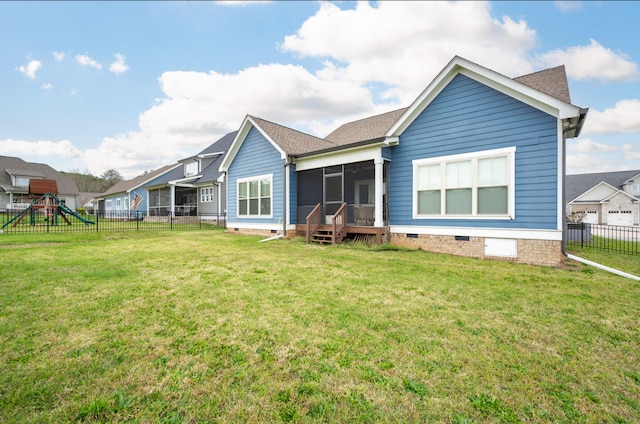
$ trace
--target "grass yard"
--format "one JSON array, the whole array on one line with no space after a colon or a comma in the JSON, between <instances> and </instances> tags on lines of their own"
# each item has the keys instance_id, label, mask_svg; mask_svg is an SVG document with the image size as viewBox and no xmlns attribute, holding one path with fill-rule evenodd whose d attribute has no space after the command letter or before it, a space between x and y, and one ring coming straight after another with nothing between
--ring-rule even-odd
<instances>
[{"instance_id":1,"label":"grass yard","mask_svg":"<svg viewBox=\"0 0 640 424\"><path fill-rule=\"evenodd\" d=\"M537 422L631 423L640 421L640 284L575 262L558 269L485 261L388 248L369 249L357 244L323 247L288 239L257 244L258 238L214 231L0 235L0 423L128 422L134 423L269 422L403 422L498 423Z\"/></svg>"}]
</instances>

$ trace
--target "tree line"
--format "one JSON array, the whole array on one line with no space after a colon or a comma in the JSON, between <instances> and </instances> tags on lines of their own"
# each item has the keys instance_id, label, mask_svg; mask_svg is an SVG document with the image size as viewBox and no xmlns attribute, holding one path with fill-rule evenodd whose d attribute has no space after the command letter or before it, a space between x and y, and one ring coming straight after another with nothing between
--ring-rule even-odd
<instances>
[{"instance_id":1,"label":"tree line","mask_svg":"<svg viewBox=\"0 0 640 424\"><path fill-rule=\"evenodd\" d=\"M80 192L103 193L123 179L122 175L115 169L109 169L99 176L94 176L87 170L81 172L79 169L73 169L68 172L60 172L70 178L75 182L77 187Z\"/></svg>"}]
</instances>

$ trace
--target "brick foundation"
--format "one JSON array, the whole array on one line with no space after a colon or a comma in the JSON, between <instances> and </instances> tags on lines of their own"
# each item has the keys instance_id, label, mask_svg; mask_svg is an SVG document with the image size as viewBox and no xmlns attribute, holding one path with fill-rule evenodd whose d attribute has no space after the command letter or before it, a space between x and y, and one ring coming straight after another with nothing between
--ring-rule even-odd
<instances>
[{"instance_id":1,"label":"brick foundation","mask_svg":"<svg viewBox=\"0 0 640 424\"><path fill-rule=\"evenodd\" d=\"M456 240L455 236L431 235L410 235L399 233L391 233L389 239L390 243L403 247L425 250L431 252L484 259L488 259L547 266L559 266L564 258L561 241L521 239L517 240L517 257L489 256L485 255L485 237L470 237L466 240Z\"/></svg>"}]
</instances>

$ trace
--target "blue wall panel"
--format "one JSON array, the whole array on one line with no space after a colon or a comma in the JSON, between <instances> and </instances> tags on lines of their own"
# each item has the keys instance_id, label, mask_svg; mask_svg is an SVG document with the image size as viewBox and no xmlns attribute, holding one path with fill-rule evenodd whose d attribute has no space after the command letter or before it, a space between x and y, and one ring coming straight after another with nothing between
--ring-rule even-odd
<instances>
[{"instance_id":1,"label":"blue wall panel","mask_svg":"<svg viewBox=\"0 0 640 424\"><path fill-rule=\"evenodd\" d=\"M284 161L277 150L254 126L249 131L244 141L229 168L228 175L228 219L234 222L280 224L284 223L283 202ZM239 179L259 176L273 174L272 187L273 192L272 207L272 218L237 217L237 180Z\"/></svg>"},{"instance_id":2,"label":"blue wall panel","mask_svg":"<svg viewBox=\"0 0 640 424\"><path fill-rule=\"evenodd\" d=\"M464 75L457 75L401 135L399 145L390 148L392 160L390 166L390 205L389 216L391 225L484 227L520 229L557 229L557 175L558 159L557 122L556 118L516 100ZM412 219L413 160L502 148L516 146L515 163L515 220L463 219Z\"/></svg>"}]
</instances>

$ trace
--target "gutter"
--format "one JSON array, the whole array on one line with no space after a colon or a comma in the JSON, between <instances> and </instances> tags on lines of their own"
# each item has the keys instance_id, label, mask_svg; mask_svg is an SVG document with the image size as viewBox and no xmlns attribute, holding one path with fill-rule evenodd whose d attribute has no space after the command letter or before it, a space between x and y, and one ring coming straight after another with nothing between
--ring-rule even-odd
<instances>
[{"instance_id":1,"label":"gutter","mask_svg":"<svg viewBox=\"0 0 640 424\"><path fill-rule=\"evenodd\" d=\"M640 277L618 270L597 263L569 254L567 256L568 258L597 268L617 275L637 281L640 281Z\"/></svg>"},{"instance_id":2,"label":"gutter","mask_svg":"<svg viewBox=\"0 0 640 424\"><path fill-rule=\"evenodd\" d=\"M384 142L389 138L387 137L380 137L374 139L364 140L352 143L340 145L304 153L290 155L290 157L294 159L301 158L335 152L336 151L346 150L351 148L355 148Z\"/></svg>"}]
</instances>

